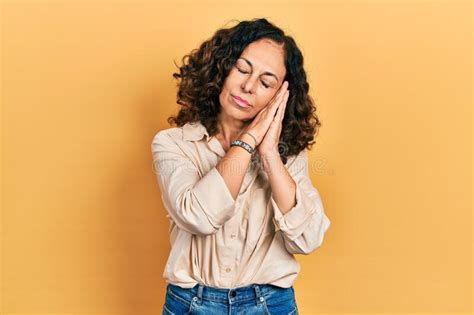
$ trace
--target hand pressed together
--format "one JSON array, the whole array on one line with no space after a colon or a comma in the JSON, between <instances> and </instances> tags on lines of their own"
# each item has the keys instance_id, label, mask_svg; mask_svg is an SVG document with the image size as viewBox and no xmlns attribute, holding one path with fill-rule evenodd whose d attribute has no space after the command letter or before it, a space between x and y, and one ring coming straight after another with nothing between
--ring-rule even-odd
<instances>
[{"instance_id":1,"label":"hand pressed together","mask_svg":"<svg viewBox=\"0 0 474 315\"><path fill-rule=\"evenodd\" d=\"M257 114L253 120L245 129L242 133L247 132L251 133L257 141L256 146L256 150L260 156L279 155L278 145L281 132L284 115L289 96L288 83L286 80L280 88L273 99Z\"/></svg>"}]
</instances>

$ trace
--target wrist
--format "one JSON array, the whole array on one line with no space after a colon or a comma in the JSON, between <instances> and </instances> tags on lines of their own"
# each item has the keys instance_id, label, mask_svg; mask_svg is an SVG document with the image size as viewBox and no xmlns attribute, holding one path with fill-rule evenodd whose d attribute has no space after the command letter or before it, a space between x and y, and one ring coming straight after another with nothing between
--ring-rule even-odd
<instances>
[{"instance_id":1,"label":"wrist","mask_svg":"<svg viewBox=\"0 0 474 315\"><path fill-rule=\"evenodd\" d=\"M263 154L259 155L261 156L262 169L268 173L273 169L277 167L281 164L281 160L279 152L275 152L271 151L273 152L267 152Z\"/></svg>"},{"instance_id":2,"label":"wrist","mask_svg":"<svg viewBox=\"0 0 474 315\"><path fill-rule=\"evenodd\" d=\"M276 159L276 158L280 159L280 153L276 150L271 150L269 151L263 152L259 152L263 160L268 160L268 161Z\"/></svg>"},{"instance_id":3,"label":"wrist","mask_svg":"<svg viewBox=\"0 0 474 315\"><path fill-rule=\"evenodd\" d=\"M247 134L242 134L242 135L238 137L238 139L247 143L253 147L255 150L256 148L256 143L252 136L251 136Z\"/></svg>"}]
</instances>

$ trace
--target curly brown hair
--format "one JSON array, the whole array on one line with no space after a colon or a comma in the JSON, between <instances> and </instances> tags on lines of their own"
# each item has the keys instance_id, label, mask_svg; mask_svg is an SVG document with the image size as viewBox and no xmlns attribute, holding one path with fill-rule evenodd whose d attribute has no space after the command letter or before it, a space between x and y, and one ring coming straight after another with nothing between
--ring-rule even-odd
<instances>
[{"instance_id":1,"label":"curly brown hair","mask_svg":"<svg viewBox=\"0 0 474 315\"><path fill-rule=\"evenodd\" d=\"M303 64L303 55L292 37L287 35L279 28L264 18L260 18L247 21L242 21L233 27L218 29L210 39L203 42L198 49L193 50L182 58L182 67L175 64L179 69L179 73L173 73L173 77L178 81L177 103L182 105L177 116L170 116L167 121L180 127L189 122L200 121L206 128L210 136L218 134L217 117L220 111L219 95L225 80L231 69L243 51L250 43L264 38L269 39L283 46L285 56L286 76L284 80L288 81L290 93L285 112L278 148L282 162L286 165L288 156L296 155L306 148L310 149L314 143L313 139L321 124L316 112L316 107L312 99L308 94L309 86Z\"/></svg>"}]
</instances>

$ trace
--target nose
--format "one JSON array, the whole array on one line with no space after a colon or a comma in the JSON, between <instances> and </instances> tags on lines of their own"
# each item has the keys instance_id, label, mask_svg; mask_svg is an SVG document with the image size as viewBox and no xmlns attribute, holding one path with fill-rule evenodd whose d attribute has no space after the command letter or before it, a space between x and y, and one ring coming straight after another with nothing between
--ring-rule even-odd
<instances>
[{"instance_id":1,"label":"nose","mask_svg":"<svg viewBox=\"0 0 474 315\"><path fill-rule=\"evenodd\" d=\"M243 81L241 84L241 89L247 93L254 93L255 91L257 80L259 78L252 76L250 76L243 80Z\"/></svg>"}]
</instances>

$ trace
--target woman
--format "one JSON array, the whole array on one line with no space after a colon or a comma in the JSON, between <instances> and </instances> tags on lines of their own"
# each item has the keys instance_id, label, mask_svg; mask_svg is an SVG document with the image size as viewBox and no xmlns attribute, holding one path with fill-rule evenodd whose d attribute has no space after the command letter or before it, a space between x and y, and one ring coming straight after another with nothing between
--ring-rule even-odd
<instances>
[{"instance_id":1,"label":"woman","mask_svg":"<svg viewBox=\"0 0 474 315\"><path fill-rule=\"evenodd\" d=\"M178 126L159 131L152 140L152 151L163 202L168 213L171 250L163 275L168 284L163 314L298 314L293 284L300 270L295 254L308 254L320 247L330 222L325 214L319 194L309 178L307 150L314 142L310 142L320 124L312 100L308 94L309 87L303 67L303 57L294 40L265 18L241 22L232 28L218 30L212 37L183 59L183 64L173 76L179 80L178 103L182 105L177 117L169 117L168 122Z\"/></svg>"}]
</instances>

